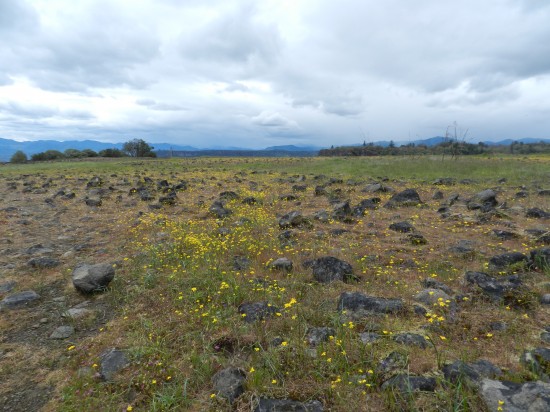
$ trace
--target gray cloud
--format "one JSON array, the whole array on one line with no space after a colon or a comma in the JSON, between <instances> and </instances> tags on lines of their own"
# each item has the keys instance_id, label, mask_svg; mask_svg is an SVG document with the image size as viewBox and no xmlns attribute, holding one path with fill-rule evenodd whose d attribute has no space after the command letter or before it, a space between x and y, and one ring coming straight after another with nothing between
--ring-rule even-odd
<instances>
[{"instance_id":1,"label":"gray cloud","mask_svg":"<svg viewBox=\"0 0 550 412\"><path fill-rule=\"evenodd\" d=\"M446 126L456 120L470 131L471 137L480 139L531 136L545 138L550 127L550 24L550 3L545 0L467 0L451 3L434 0L340 1L324 0L292 2L239 0L141 1L139 7L120 0L56 0L0 1L0 135L32 138L63 136L118 140L135 135L152 140L205 146L218 144L258 147L277 144L277 138L293 143L336 144L362 142L362 129L374 140L383 139L406 140L410 136L430 137L444 132Z\"/></svg>"}]
</instances>

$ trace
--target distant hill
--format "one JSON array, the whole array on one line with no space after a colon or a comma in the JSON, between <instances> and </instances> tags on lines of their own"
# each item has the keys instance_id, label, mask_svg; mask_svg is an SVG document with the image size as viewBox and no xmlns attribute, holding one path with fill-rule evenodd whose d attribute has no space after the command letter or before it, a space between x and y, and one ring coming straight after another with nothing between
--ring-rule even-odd
<instances>
[{"instance_id":1,"label":"distant hill","mask_svg":"<svg viewBox=\"0 0 550 412\"><path fill-rule=\"evenodd\" d=\"M414 140L410 141L394 141L394 146L402 146L410 144L420 145L424 145L430 147L435 146L444 142L446 138L442 136L438 136L430 138ZM550 143L550 139L523 138L519 139L509 139L498 141L483 141L483 143L492 146L498 146L503 145L507 146L515 142L524 143L524 144L544 142L545 143ZM384 141L367 142L367 144L371 144L377 146L388 147L391 141L384 140ZM471 141L467 138L466 143L473 143L477 145L478 141ZM348 145L351 146L362 146L363 144L356 143L358 144Z\"/></svg>"},{"instance_id":2,"label":"distant hill","mask_svg":"<svg viewBox=\"0 0 550 412\"><path fill-rule=\"evenodd\" d=\"M322 149L322 147L310 146L305 146L285 145L282 145L278 146L274 146L268 147L263 150L268 151L284 151L295 152L293 151L300 152L314 152L318 151Z\"/></svg>"}]
</instances>

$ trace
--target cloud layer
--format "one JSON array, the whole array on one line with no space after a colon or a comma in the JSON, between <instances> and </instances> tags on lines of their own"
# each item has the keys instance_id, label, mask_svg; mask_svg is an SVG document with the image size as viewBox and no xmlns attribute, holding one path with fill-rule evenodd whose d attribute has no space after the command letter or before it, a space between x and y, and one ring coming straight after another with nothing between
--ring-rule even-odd
<instances>
[{"instance_id":1,"label":"cloud layer","mask_svg":"<svg viewBox=\"0 0 550 412\"><path fill-rule=\"evenodd\" d=\"M389 0L382 2L371 0L303 0L227 1L123 0L21 0L16 2L0 1L0 125L0 137L22 139L94 139L112 142L137 137L153 142L165 141L200 146L243 146L252 148L280 144L334 145L386 138L401 141L442 134L453 121L468 129L471 139L486 140L527 137L550 138L550 3L539 0L501 0L446 2L431 0Z\"/></svg>"}]
</instances>

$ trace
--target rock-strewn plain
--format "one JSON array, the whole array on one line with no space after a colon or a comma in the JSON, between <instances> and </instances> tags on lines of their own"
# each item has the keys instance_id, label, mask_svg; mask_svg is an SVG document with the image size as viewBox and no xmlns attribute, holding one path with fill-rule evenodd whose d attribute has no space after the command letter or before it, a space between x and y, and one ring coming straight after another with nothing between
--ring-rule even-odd
<instances>
[{"instance_id":1,"label":"rock-strewn plain","mask_svg":"<svg viewBox=\"0 0 550 412\"><path fill-rule=\"evenodd\" d=\"M442 162L440 176L401 176L395 169L390 178L370 172L368 161L358 159L355 173L332 171L330 159L286 160L187 159L31 165L0 167L0 410L151 410L153 404L159 410L356 410L451 410L461 404L467 410L542 410L550 409L549 379L550 373L550 196L550 162L538 159L540 169L526 180L502 175L451 174ZM490 160L478 159L480 167L492 168ZM451 169L460 170L460 158Z\"/></svg>"}]
</instances>

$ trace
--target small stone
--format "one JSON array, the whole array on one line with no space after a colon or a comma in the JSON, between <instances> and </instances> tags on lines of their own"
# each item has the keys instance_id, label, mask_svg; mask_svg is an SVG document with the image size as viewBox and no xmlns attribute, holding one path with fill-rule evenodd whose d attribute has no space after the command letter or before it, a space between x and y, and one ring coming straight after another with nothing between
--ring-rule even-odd
<instances>
[{"instance_id":1,"label":"small stone","mask_svg":"<svg viewBox=\"0 0 550 412\"><path fill-rule=\"evenodd\" d=\"M106 381L112 380L116 373L123 369L130 364L124 351L112 348L103 352L100 356L100 374L102 379Z\"/></svg>"},{"instance_id":2,"label":"small stone","mask_svg":"<svg viewBox=\"0 0 550 412\"><path fill-rule=\"evenodd\" d=\"M46 257L37 257L39 258L35 258L28 260L27 264L31 267L39 269L48 269L56 267L60 265L60 261L57 259Z\"/></svg>"},{"instance_id":3,"label":"small stone","mask_svg":"<svg viewBox=\"0 0 550 412\"><path fill-rule=\"evenodd\" d=\"M244 322L251 323L256 321L266 319L264 318L272 316L276 313L280 311L278 308L266 302L256 302L252 303L245 303L241 304L238 308L238 312L242 315Z\"/></svg>"},{"instance_id":4,"label":"small stone","mask_svg":"<svg viewBox=\"0 0 550 412\"><path fill-rule=\"evenodd\" d=\"M427 348L428 344L426 338L422 335L417 334L413 333L400 333L393 336L393 340L399 343L409 346L417 346L423 349Z\"/></svg>"},{"instance_id":5,"label":"small stone","mask_svg":"<svg viewBox=\"0 0 550 412\"><path fill-rule=\"evenodd\" d=\"M279 270L288 272L292 271L293 265L292 261L290 259L286 258L282 257L284 258L279 258L272 262L271 261L270 268L271 268L275 270Z\"/></svg>"},{"instance_id":6,"label":"small stone","mask_svg":"<svg viewBox=\"0 0 550 412\"><path fill-rule=\"evenodd\" d=\"M70 326L60 326L54 330L50 336L50 339L65 339L71 336L74 332L74 327Z\"/></svg>"},{"instance_id":7,"label":"small stone","mask_svg":"<svg viewBox=\"0 0 550 412\"><path fill-rule=\"evenodd\" d=\"M417 301L423 303L428 306L432 306L437 303L442 302L444 303L452 298L442 290L438 289L429 288L423 290L417 294L414 298Z\"/></svg>"},{"instance_id":8,"label":"small stone","mask_svg":"<svg viewBox=\"0 0 550 412\"><path fill-rule=\"evenodd\" d=\"M246 378L246 374L242 369L229 367L218 372L212 377L212 381L214 390L218 395L226 399L231 403L242 394L245 392L244 385Z\"/></svg>"},{"instance_id":9,"label":"small stone","mask_svg":"<svg viewBox=\"0 0 550 412\"><path fill-rule=\"evenodd\" d=\"M335 337L336 333L334 329L329 327L310 327L307 331L305 339L311 347L314 347L320 344L320 343L328 341L330 336Z\"/></svg>"},{"instance_id":10,"label":"small stone","mask_svg":"<svg viewBox=\"0 0 550 412\"><path fill-rule=\"evenodd\" d=\"M403 393L406 393L416 391L424 391L431 392L435 391L437 383L435 378L430 377L418 376L414 376L406 374L398 374L384 382L381 387L383 390L390 389L395 389Z\"/></svg>"}]
</instances>

